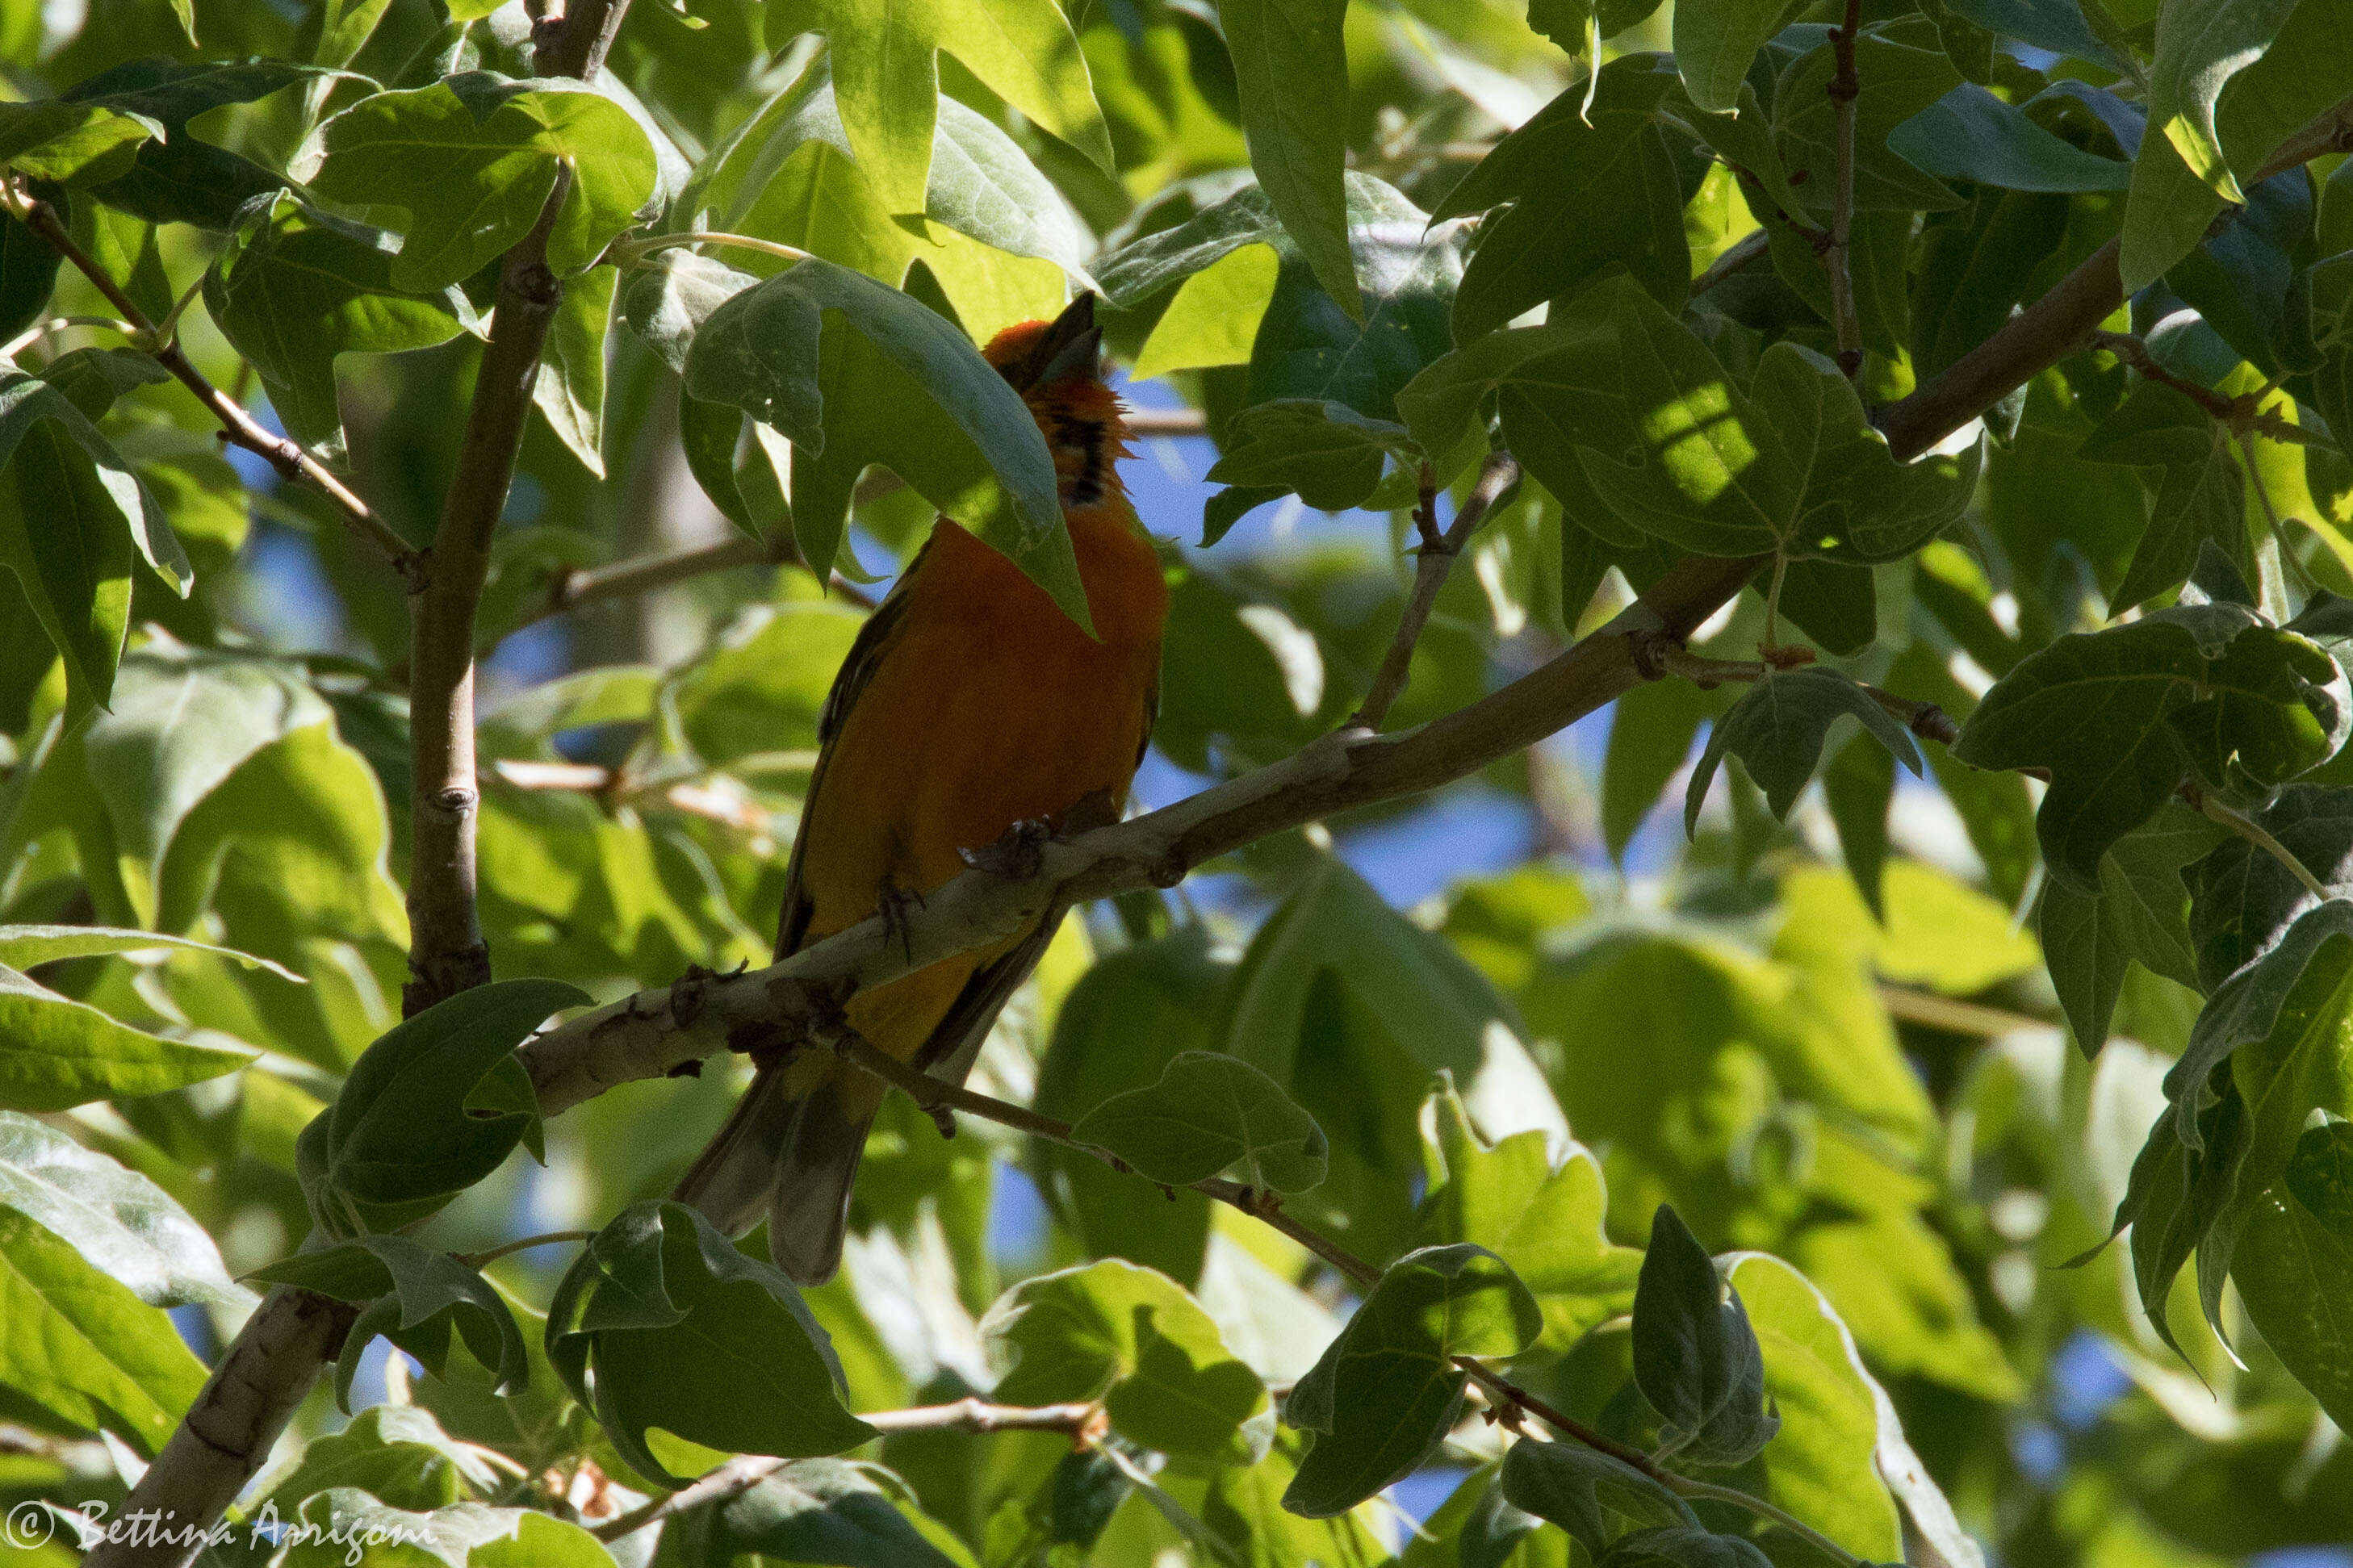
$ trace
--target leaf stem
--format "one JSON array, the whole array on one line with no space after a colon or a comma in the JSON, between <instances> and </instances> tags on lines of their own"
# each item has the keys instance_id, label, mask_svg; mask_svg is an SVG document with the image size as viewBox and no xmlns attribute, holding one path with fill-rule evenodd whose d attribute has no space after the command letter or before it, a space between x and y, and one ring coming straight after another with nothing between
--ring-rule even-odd
<instances>
[{"instance_id":1,"label":"leaf stem","mask_svg":"<svg viewBox=\"0 0 2353 1568\"><path fill-rule=\"evenodd\" d=\"M142 330L130 322L112 317L83 315L67 315L50 318L38 322L0 346L0 357L13 362L19 353L42 339L70 328L82 327L106 329L134 341L142 335Z\"/></svg>"},{"instance_id":2,"label":"leaf stem","mask_svg":"<svg viewBox=\"0 0 2353 1568\"><path fill-rule=\"evenodd\" d=\"M266 458L288 481L304 483L324 495L334 506L348 528L414 584L421 554L320 461L296 442L268 431L238 403L212 384L174 342L164 342L140 307L77 242L50 205L34 197L13 177L0 176L0 205L82 273L120 313L133 341L145 347L161 366L185 385L222 425L221 438Z\"/></svg>"},{"instance_id":3,"label":"leaf stem","mask_svg":"<svg viewBox=\"0 0 2353 1568\"><path fill-rule=\"evenodd\" d=\"M1662 1478L1670 1488L1684 1497L1703 1499L1738 1507L1770 1521L1804 1540L1844 1568L1871 1568L1867 1561L1842 1548L1825 1535L1770 1502L1742 1491L1669 1472Z\"/></svg>"},{"instance_id":4,"label":"leaf stem","mask_svg":"<svg viewBox=\"0 0 2353 1568\"><path fill-rule=\"evenodd\" d=\"M1715 659L1689 653L1679 646L1671 646L1648 656L1662 676L1672 673L1707 689L1726 682L1751 683L1768 678L1777 667L1765 661ZM1905 699L1871 685L1858 682L1863 691L1915 735L1949 746L1958 740L1959 726L1936 703Z\"/></svg>"},{"instance_id":5,"label":"leaf stem","mask_svg":"<svg viewBox=\"0 0 2353 1568\"><path fill-rule=\"evenodd\" d=\"M1831 224L1822 254L1828 274L1839 367L1851 382L1860 378L1864 363L1858 308L1853 287L1851 256L1856 177L1857 108L1860 90L1857 54L1861 19L1861 0L1845 0L1841 25L1831 34L1836 66L1826 89L1834 108L1835 167ZM1772 621L1768 612L1768 641Z\"/></svg>"},{"instance_id":6,"label":"leaf stem","mask_svg":"<svg viewBox=\"0 0 2353 1568\"><path fill-rule=\"evenodd\" d=\"M647 258L661 250L693 245L719 245L745 248L798 262L818 258L811 252L792 246L747 236L723 232L693 231L690 232L616 240L607 249L607 258L625 270L641 264Z\"/></svg>"},{"instance_id":7,"label":"leaf stem","mask_svg":"<svg viewBox=\"0 0 2353 1568\"><path fill-rule=\"evenodd\" d=\"M1778 603L1783 590L1789 557L1785 550L1777 550L1773 559L1773 568L1766 601L1764 627L1758 644L1759 654L1767 656L1779 647L1778 639Z\"/></svg>"},{"instance_id":8,"label":"leaf stem","mask_svg":"<svg viewBox=\"0 0 2353 1568\"><path fill-rule=\"evenodd\" d=\"M1421 540L1414 582L1398 627L1362 704L1347 722L1349 728L1377 731L1394 702L1409 682L1412 655L1456 558L1492 508L1519 481L1521 469L1509 452L1489 455L1478 479L1442 535L1435 524L1436 499L1425 463L1422 503L1416 510L1416 524Z\"/></svg>"},{"instance_id":9,"label":"leaf stem","mask_svg":"<svg viewBox=\"0 0 2353 1568\"><path fill-rule=\"evenodd\" d=\"M559 1243L586 1241L593 1238L596 1233L591 1230L572 1229L551 1232L520 1238L476 1254L464 1255L464 1261L470 1267L479 1269L496 1260L524 1250Z\"/></svg>"},{"instance_id":10,"label":"leaf stem","mask_svg":"<svg viewBox=\"0 0 2353 1568\"><path fill-rule=\"evenodd\" d=\"M2201 791L2197 794L2196 804L2202 814L2270 854L2294 876L2316 898L2327 901L2336 895L2289 849L2259 823Z\"/></svg>"}]
</instances>

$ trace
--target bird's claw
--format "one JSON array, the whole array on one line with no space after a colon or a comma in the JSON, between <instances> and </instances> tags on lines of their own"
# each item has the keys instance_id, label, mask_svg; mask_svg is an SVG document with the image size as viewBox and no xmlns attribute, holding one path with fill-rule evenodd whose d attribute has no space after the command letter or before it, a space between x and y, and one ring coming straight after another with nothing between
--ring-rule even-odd
<instances>
[{"instance_id":1,"label":"bird's claw","mask_svg":"<svg viewBox=\"0 0 2353 1568\"><path fill-rule=\"evenodd\" d=\"M1016 820L994 843L976 848L958 851L965 865L1008 880L1021 881L1034 877L1042 867L1044 847L1056 837L1052 825L1042 817Z\"/></svg>"},{"instance_id":2,"label":"bird's claw","mask_svg":"<svg viewBox=\"0 0 2353 1568\"><path fill-rule=\"evenodd\" d=\"M925 908L925 900L920 892L901 887L887 874L877 887L877 915L883 924L886 948L893 939L898 942L910 963L913 961L911 925L912 910Z\"/></svg>"}]
</instances>

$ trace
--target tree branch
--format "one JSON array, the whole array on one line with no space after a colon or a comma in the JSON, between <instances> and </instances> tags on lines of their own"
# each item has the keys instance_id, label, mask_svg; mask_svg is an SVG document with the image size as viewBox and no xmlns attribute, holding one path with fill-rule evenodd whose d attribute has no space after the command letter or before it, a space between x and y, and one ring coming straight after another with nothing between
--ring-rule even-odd
<instances>
[{"instance_id":1,"label":"tree branch","mask_svg":"<svg viewBox=\"0 0 2353 1568\"><path fill-rule=\"evenodd\" d=\"M493 313L455 468L422 584L411 595L412 867L407 896L411 942L403 1013L409 1016L491 978L490 959L476 910L475 836L479 805L474 737L475 625L495 529L506 503L548 331L563 299L564 284L547 264L548 236L572 191L573 171L562 163L536 225L503 258ZM628 0L584 0L575 8L554 10L533 26L536 73L593 80L628 6Z\"/></svg>"},{"instance_id":2,"label":"tree branch","mask_svg":"<svg viewBox=\"0 0 2353 1568\"><path fill-rule=\"evenodd\" d=\"M0 203L87 278L118 311L135 341L221 422L221 439L263 457L288 481L306 484L327 498L349 530L413 584L421 554L320 461L295 442L267 431L238 402L214 385L180 349L174 338L167 338L101 266L80 247L50 204L32 198L13 177L0 182Z\"/></svg>"},{"instance_id":3,"label":"tree branch","mask_svg":"<svg viewBox=\"0 0 2353 1568\"><path fill-rule=\"evenodd\" d=\"M1602 706L1643 679L1633 659L1637 636L1684 637L1745 585L1758 562L1693 556L1676 563L1636 605L1555 659L1464 709L1410 731L1382 736L1350 728L1320 739L1292 757L1161 810L1039 849L1029 876L975 868L927 896L924 906L902 921L867 921L766 968L724 977L693 972L671 986L638 994L570 1019L522 1048L544 1114L554 1114L618 1083L663 1075L720 1049L739 1031L747 1045L775 1041L779 1027L805 1029L850 990L880 984L1024 929L1051 909L1149 886L1172 886L1195 867L1276 832L1379 801L1424 792L1469 775Z\"/></svg>"},{"instance_id":4,"label":"tree branch","mask_svg":"<svg viewBox=\"0 0 2353 1568\"><path fill-rule=\"evenodd\" d=\"M1435 494L1425 494L1422 510L1417 513L1424 539L1418 557L1416 576L1398 628L1364 701L1349 721L1351 727L1377 731L1394 702L1409 684L1412 655L1454 561L1492 507L1520 479L1520 467L1508 453L1493 453L1487 458L1477 480L1442 536L1435 527Z\"/></svg>"},{"instance_id":5,"label":"tree branch","mask_svg":"<svg viewBox=\"0 0 2353 1568\"><path fill-rule=\"evenodd\" d=\"M1842 24L1831 33L1836 67L1826 90L1834 106L1835 166L1831 219L1822 255L1828 272L1839 367L1851 381L1860 377L1864 361L1851 262L1852 234L1856 172L1857 101L1860 89L1857 63L1857 48L1861 17L1861 0L1845 0Z\"/></svg>"}]
</instances>

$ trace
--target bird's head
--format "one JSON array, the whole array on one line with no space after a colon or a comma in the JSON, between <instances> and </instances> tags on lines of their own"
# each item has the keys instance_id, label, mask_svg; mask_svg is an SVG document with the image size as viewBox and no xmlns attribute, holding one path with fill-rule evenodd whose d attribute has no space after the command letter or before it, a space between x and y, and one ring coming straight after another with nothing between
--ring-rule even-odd
<instances>
[{"instance_id":1,"label":"bird's head","mask_svg":"<svg viewBox=\"0 0 2353 1568\"><path fill-rule=\"evenodd\" d=\"M1056 460L1064 508L1092 506L1117 493L1116 459L1127 455L1120 400L1102 378L1102 334L1094 321L1095 295L1083 292L1054 320L1025 321L1004 329L983 349L984 356L1027 402Z\"/></svg>"}]
</instances>

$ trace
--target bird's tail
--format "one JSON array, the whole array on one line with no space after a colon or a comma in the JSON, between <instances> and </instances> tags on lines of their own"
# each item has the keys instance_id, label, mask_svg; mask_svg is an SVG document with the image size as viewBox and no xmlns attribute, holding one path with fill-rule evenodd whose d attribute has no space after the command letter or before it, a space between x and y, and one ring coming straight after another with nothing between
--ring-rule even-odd
<instances>
[{"instance_id":1,"label":"bird's tail","mask_svg":"<svg viewBox=\"0 0 2353 1568\"><path fill-rule=\"evenodd\" d=\"M788 1086L785 1071L767 1068L760 1071L723 1129L673 1190L672 1197L699 1210L726 1235L740 1237L766 1216L771 1258L796 1283L816 1286L830 1279L838 1268L855 1177L877 1104L864 1096L853 1104L838 1073Z\"/></svg>"}]
</instances>

